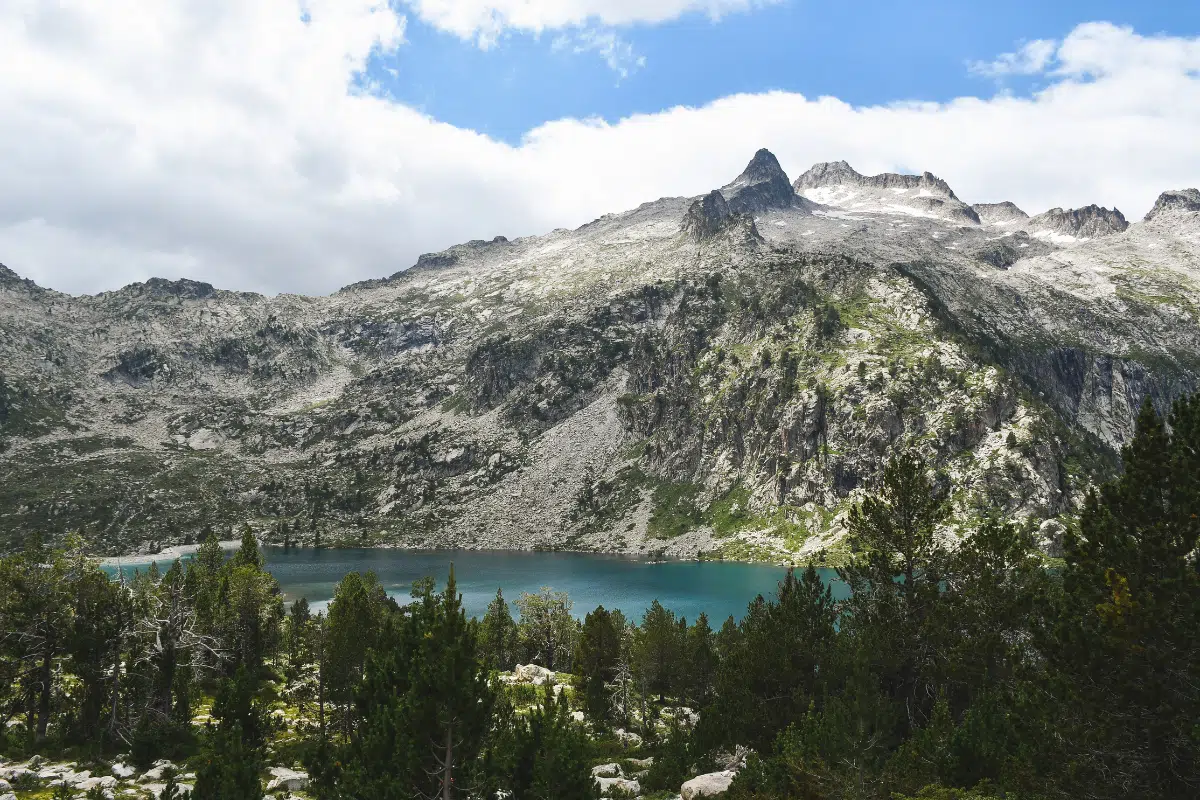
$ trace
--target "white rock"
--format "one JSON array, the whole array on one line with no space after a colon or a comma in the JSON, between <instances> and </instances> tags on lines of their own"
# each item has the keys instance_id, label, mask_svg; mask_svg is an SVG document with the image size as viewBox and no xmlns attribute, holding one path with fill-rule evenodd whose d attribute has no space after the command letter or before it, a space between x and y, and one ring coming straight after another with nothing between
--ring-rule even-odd
<instances>
[{"instance_id":1,"label":"white rock","mask_svg":"<svg viewBox=\"0 0 1200 800\"><path fill-rule=\"evenodd\" d=\"M516 681L521 682L532 683L535 685L542 685L548 681L555 678L556 673L539 665L533 664L526 665L517 665L514 670L514 677Z\"/></svg>"},{"instance_id":2,"label":"white rock","mask_svg":"<svg viewBox=\"0 0 1200 800\"><path fill-rule=\"evenodd\" d=\"M133 776L137 772L134 768L121 762L112 764L111 771L114 776L119 779L127 779Z\"/></svg>"},{"instance_id":3,"label":"white rock","mask_svg":"<svg viewBox=\"0 0 1200 800\"><path fill-rule=\"evenodd\" d=\"M0 800L17 800L15 793L8 792L0 796Z\"/></svg>"},{"instance_id":4,"label":"white rock","mask_svg":"<svg viewBox=\"0 0 1200 800\"><path fill-rule=\"evenodd\" d=\"M727 770L721 772L711 773L698 776L681 785L681 794L682 800L692 800L696 798L717 796L726 792L729 788L736 773L732 771Z\"/></svg>"},{"instance_id":5,"label":"white rock","mask_svg":"<svg viewBox=\"0 0 1200 800\"><path fill-rule=\"evenodd\" d=\"M0 793L6 792L10 791L12 787L8 781L0 777Z\"/></svg>"},{"instance_id":6,"label":"white rock","mask_svg":"<svg viewBox=\"0 0 1200 800\"><path fill-rule=\"evenodd\" d=\"M623 774L620 765L614 762L605 764L598 765L592 768L591 772L592 776L597 778L604 777L619 777Z\"/></svg>"},{"instance_id":7,"label":"white rock","mask_svg":"<svg viewBox=\"0 0 1200 800\"><path fill-rule=\"evenodd\" d=\"M604 777L597 777L595 780L599 787L602 795L607 795L614 789L634 795L641 794L641 789L639 781L615 777L608 778Z\"/></svg>"},{"instance_id":8,"label":"white rock","mask_svg":"<svg viewBox=\"0 0 1200 800\"><path fill-rule=\"evenodd\" d=\"M283 790L290 792L304 789L308 786L309 778L307 773L288 769L283 767L271 767L270 772L272 778L267 785L267 791L272 792Z\"/></svg>"},{"instance_id":9,"label":"white rock","mask_svg":"<svg viewBox=\"0 0 1200 800\"><path fill-rule=\"evenodd\" d=\"M632 732L628 732L619 728L614 730L614 735L624 744L639 748L643 741L640 735Z\"/></svg>"}]
</instances>

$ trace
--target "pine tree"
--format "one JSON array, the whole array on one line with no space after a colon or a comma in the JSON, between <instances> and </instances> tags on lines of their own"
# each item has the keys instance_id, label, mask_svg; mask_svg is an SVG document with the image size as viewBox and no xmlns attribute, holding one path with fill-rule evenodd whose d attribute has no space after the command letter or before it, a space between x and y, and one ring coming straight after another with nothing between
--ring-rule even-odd
<instances>
[{"instance_id":1,"label":"pine tree","mask_svg":"<svg viewBox=\"0 0 1200 800\"><path fill-rule=\"evenodd\" d=\"M242 665L232 679L223 681L213 706L212 716L219 722L216 730L210 733L197 774L193 800L262 800L263 790L260 775L263 769L262 750L266 741L267 721L255 698L257 681Z\"/></svg>"},{"instance_id":2,"label":"pine tree","mask_svg":"<svg viewBox=\"0 0 1200 800\"><path fill-rule=\"evenodd\" d=\"M614 680L621 647L620 635L624 626L623 619L616 618L614 614L600 606L585 617L574 662L574 667L583 697L584 710L589 718L597 725L605 725L610 721L611 701L608 685Z\"/></svg>"},{"instance_id":3,"label":"pine tree","mask_svg":"<svg viewBox=\"0 0 1200 800\"><path fill-rule=\"evenodd\" d=\"M1064 582L1067 604L1048 651L1059 667L1066 717L1068 755L1078 767L1073 790L1087 797L1179 797L1200 795L1200 691L1200 527L1200 395L1175 403L1168 430L1147 400L1139 415L1136 435L1123 452L1124 474L1090 495L1080 517L1078 533L1067 536Z\"/></svg>"},{"instance_id":4,"label":"pine tree","mask_svg":"<svg viewBox=\"0 0 1200 800\"><path fill-rule=\"evenodd\" d=\"M479 658L476 628L465 618L452 567L445 591L435 596L429 581L414 589L420 595L403 612L390 618L382 645L368 656L365 680L355 696L361 722L342 759L345 768L340 788L347 797L369 797L384 800L417 797L437 797L443 800L465 796L482 781L480 757L490 725L494 696Z\"/></svg>"},{"instance_id":5,"label":"pine tree","mask_svg":"<svg viewBox=\"0 0 1200 800\"><path fill-rule=\"evenodd\" d=\"M503 597L502 590L498 588L496 596L489 605L481 625L480 636L480 645L485 665L491 670L505 671L510 670L516 665L518 640L518 626L511 614L508 603Z\"/></svg>"},{"instance_id":6,"label":"pine tree","mask_svg":"<svg viewBox=\"0 0 1200 800\"><path fill-rule=\"evenodd\" d=\"M513 798L553 798L557 800L593 800L599 797L599 790L590 773L589 744L583 730L571 722L565 695L555 699L551 686L547 684L541 705L530 714L516 737L515 754L509 790Z\"/></svg>"}]
</instances>

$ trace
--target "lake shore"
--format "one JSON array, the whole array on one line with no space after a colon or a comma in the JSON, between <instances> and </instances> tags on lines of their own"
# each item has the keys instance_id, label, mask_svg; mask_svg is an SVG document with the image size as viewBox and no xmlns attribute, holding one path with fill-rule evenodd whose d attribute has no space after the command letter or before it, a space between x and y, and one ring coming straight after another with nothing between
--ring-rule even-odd
<instances>
[{"instance_id":1,"label":"lake shore","mask_svg":"<svg viewBox=\"0 0 1200 800\"><path fill-rule=\"evenodd\" d=\"M200 544L176 545L165 548L156 553L137 554L107 557L98 559L100 565L115 567L125 565L148 564L155 562L170 562L182 557L194 554L199 548ZM227 551L236 550L240 545L240 540L224 540L219 542L221 549Z\"/></svg>"}]
</instances>

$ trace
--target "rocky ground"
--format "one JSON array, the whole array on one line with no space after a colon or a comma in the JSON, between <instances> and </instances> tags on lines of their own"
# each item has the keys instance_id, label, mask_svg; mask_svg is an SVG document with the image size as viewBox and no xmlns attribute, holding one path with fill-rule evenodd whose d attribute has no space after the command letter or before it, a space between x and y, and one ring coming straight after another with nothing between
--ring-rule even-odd
<instances>
[{"instance_id":1,"label":"rocky ground","mask_svg":"<svg viewBox=\"0 0 1200 800\"><path fill-rule=\"evenodd\" d=\"M320 298L226 292L198 282L154 280L95 296L73 297L34 285L0 266L0 549L16 546L32 530L56 537L78 530L99 554L142 552L194 542L204 529L248 522L267 539L362 546L556 548L775 560L837 558L848 508L868 490L889 454L915 447L942 471L962 529L989 512L1040 522L1071 517L1089 483L1110 473L1145 397L1164 412L1173 399L1196 389L1200 366L1200 193L1167 191L1141 223L1097 206L1030 216L1010 203L967 205L937 176L862 176L843 162L817 165L792 183L765 150L732 183L701 198L668 198L547 236L469 242L423 258L412 268Z\"/></svg>"}]
</instances>

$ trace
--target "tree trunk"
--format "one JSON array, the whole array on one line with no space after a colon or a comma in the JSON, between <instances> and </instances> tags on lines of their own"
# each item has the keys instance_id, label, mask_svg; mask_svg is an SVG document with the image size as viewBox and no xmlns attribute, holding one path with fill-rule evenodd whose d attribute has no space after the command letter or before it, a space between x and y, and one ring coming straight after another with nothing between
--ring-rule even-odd
<instances>
[{"instance_id":1,"label":"tree trunk","mask_svg":"<svg viewBox=\"0 0 1200 800\"><path fill-rule=\"evenodd\" d=\"M52 661L53 647L52 640L47 639L42 656L42 661L39 671L40 686L35 741L41 742L46 739L50 713L52 681Z\"/></svg>"},{"instance_id":2,"label":"tree trunk","mask_svg":"<svg viewBox=\"0 0 1200 800\"><path fill-rule=\"evenodd\" d=\"M448 725L446 730L443 780L442 793L442 800L452 800L453 794L452 790L453 784L453 742L452 737L453 731L453 727Z\"/></svg>"},{"instance_id":3,"label":"tree trunk","mask_svg":"<svg viewBox=\"0 0 1200 800\"><path fill-rule=\"evenodd\" d=\"M321 738L323 743L327 741L326 723L325 714L324 665L323 660L318 663L318 703L319 723Z\"/></svg>"}]
</instances>

